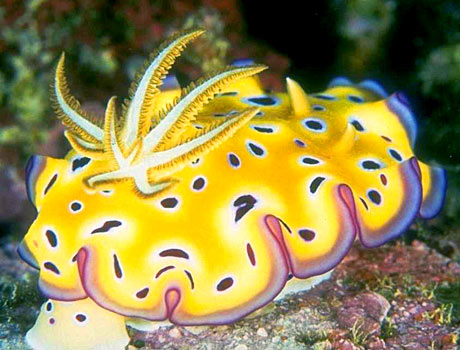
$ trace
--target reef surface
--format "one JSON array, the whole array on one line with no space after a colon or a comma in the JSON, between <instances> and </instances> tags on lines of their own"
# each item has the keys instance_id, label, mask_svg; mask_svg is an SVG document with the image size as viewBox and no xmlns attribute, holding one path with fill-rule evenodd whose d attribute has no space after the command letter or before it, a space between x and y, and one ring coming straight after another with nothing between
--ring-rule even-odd
<instances>
[{"instance_id":1,"label":"reef surface","mask_svg":"<svg viewBox=\"0 0 460 350\"><path fill-rule=\"evenodd\" d=\"M232 349L236 350L265 349L274 350L331 349L406 349L410 350L457 349L460 330L460 264L438 253L416 240L409 245L399 242L371 250L363 249L357 244L333 273L331 279L320 284L310 291L292 294L243 320L232 325L211 327L163 327L153 332L142 332L130 329L132 339L128 350L143 349ZM5 350L28 350L23 339L24 332L33 325L41 301L36 288L37 273L19 260L15 253L15 244L10 243L0 247L0 310L0 349Z\"/></svg>"}]
</instances>

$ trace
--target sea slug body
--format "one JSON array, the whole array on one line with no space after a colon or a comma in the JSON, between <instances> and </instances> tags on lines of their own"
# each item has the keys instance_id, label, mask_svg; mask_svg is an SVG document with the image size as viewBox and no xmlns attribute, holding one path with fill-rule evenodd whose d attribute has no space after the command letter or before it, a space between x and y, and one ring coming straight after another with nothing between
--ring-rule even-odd
<instances>
[{"instance_id":1,"label":"sea slug body","mask_svg":"<svg viewBox=\"0 0 460 350\"><path fill-rule=\"evenodd\" d=\"M376 247L403 233L416 217L431 218L441 210L446 186L445 170L427 165L415 159L412 149L416 134L416 122L405 97L398 92L389 96L377 83L370 81L354 84L343 78L334 80L325 92L309 95L294 80L287 78L287 93L266 94L256 75L267 67L247 62L231 66L182 89L168 71L185 46L203 32L197 30L180 33L167 40L144 66L130 90L130 99L118 114L115 97L109 100L104 120L88 115L69 92L64 74L64 56L59 60L53 90L56 113L67 129L65 135L74 149L63 160L33 155L26 167L27 192L38 213L19 249L19 254L26 262L40 270L39 289L47 298L35 325L26 336L27 341L35 350L70 349L122 349L129 342L124 322L167 321L180 325L214 325L234 322L269 303L286 290L307 288L325 276L340 262L357 238L367 247Z\"/></svg>"}]
</instances>

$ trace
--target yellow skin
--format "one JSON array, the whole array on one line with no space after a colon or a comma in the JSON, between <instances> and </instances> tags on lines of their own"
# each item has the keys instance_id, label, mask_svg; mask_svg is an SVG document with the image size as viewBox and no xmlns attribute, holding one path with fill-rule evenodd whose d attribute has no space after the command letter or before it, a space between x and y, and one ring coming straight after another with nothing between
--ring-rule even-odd
<instances>
[{"instance_id":1,"label":"yellow skin","mask_svg":"<svg viewBox=\"0 0 460 350\"><path fill-rule=\"evenodd\" d=\"M326 273L339 263L357 236L368 247L377 246L402 233L418 214L427 218L435 215L442 203L445 181L443 171L416 161L412 150L415 134L413 118L403 98L396 94L384 99L378 87L368 82L356 86L342 79L321 94L307 95L297 83L288 78L287 93L265 94L256 77L249 77L264 69L260 66L234 67L226 70L204 91L197 91L214 77L210 77L184 91L175 85L159 87L167 70L184 45L201 31L179 34L163 45L156 59L169 52L175 54L156 65L146 66L132 90L131 99L120 120L116 119L114 98L109 101L104 126L87 116L68 93L63 74L63 57L58 66L55 84L56 112L68 129L66 135L74 148L63 160L35 156L28 165L28 192L39 214L29 230L19 251L23 258L40 269L40 290L51 299L69 302L76 309L89 298L93 300L91 312L107 309L118 315L155 321L166 320L183 325L222 324L240 319L274 299L283 290L290 275L302 279ZM162 131L161 123L172 116L182 101L187 107ZM41 325L41 338L46 339L48 326ZM203 94L192 100L193 90ZM151 140L163 132L156 144ZM191 144L183 153L180 147Z\"/></svg>"}]
</instances>

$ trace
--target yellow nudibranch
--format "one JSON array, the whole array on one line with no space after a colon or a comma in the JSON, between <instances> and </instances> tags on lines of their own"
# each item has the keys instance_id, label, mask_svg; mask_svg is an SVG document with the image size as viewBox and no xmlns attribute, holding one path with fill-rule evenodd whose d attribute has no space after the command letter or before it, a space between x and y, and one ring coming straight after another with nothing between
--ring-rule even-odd
<instances>
[{"instance_id":1,"label":"yellow nudibranch","mask_svg":"<svg viewBox=\"0 0 460 350\"><path fill-rule=\"evenodd\" d=\"M130 89L130 97L118 114L115 97L109 100L103 121L88 115L69 92L64 74L64 55L57 66L53 90L56 113L67 129L65 134L73 149L63 160L33 155L26 167L27 192L38 213L18 251L25 261L40 270L39 289L50 300L44 304L35 326L26 335L27 342L35 349L123 349L128 342L125 322L142 327L149 321L167 321L179 325L213 325L231 323L262 307L287 290L305 288L317 282L340 262L357 237L366 247L376 247L404 232L417 216L430 219L441 210L446 186L444 170L421 163L412 155L417 127L406 98L399 92L388 96L378 84L368 80L355 85L343 78L333 80L325 92L309 95L293 80L287 78L287 93L266 93L255 75L267 67L242 61L182 89L168 71L187 43L201 34L201 29L177 34L164 43L144 66Z\"/></svg>"}]
</instances>

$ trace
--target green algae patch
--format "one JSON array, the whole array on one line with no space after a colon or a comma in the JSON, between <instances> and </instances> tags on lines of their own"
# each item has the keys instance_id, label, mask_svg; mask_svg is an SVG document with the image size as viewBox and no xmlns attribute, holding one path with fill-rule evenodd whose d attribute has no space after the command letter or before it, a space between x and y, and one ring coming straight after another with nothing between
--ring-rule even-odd
<instances>
[{"instance_id":1,"label":"green algae patch","mask_svg":"<svg viewBox=\"0 0 460 350\"><path fill-rule=\"evenodd\" d=\"M435 289L434 294L435 300L443 305L445 310L447 314L447 318L452 326L460 326L460 279L452 283L444 283L439 286Z\"/></svg>"},{"instance_id":2,"label":"green algae patch","mask_svg":"<svg viewBox=\"0 0 460 350\"><path fill-rule=\"evenodd\" d=\"M38 308L43 300L40 296L37 289L38 275L36 274L27 272L18 280L9 276L0 276L0 310L3 310L0 314L0 342L13 334L19 334L23 335L28 329L32 327L38 313Z\"/></svg>"}]
</instances>

